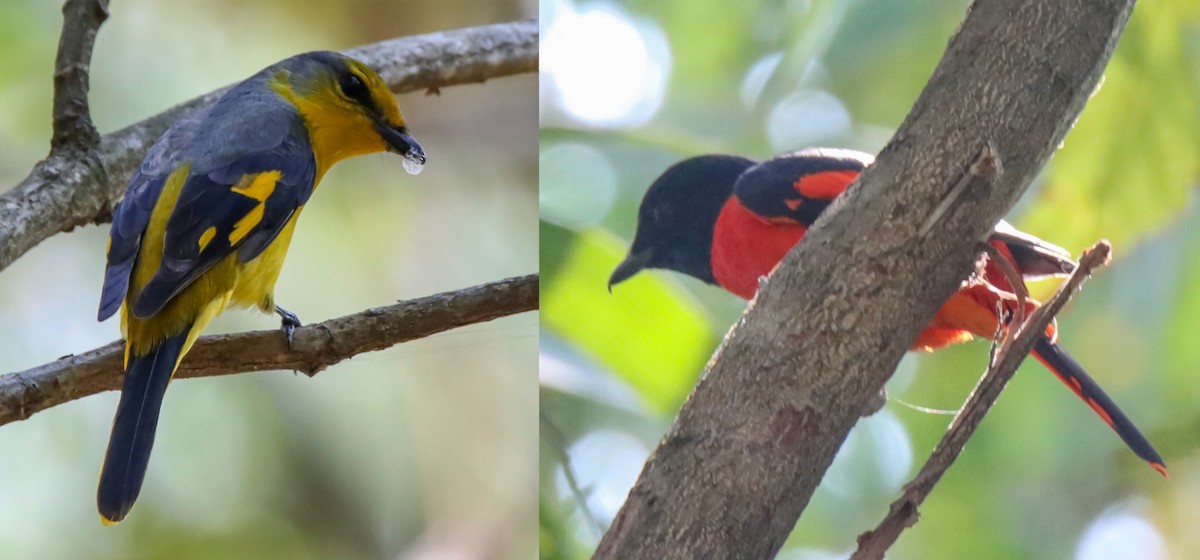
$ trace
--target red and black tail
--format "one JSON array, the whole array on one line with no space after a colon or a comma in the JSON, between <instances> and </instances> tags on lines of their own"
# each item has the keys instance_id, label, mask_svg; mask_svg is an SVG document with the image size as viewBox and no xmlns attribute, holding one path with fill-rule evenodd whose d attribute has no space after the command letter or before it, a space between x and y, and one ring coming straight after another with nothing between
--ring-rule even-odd
<instances>
[{"instance_id":1,"label":"red and black tail","mask_svg":"<svg viewBox=\"0 0 1200 560\"><path fill-rule=\"evenodd\" d=\"M1032 354L1090 406L1106 423L1112 427L1131 450L1162 475L1167 477L1167 469L1162 459L1147 440L1112 400L1073 358L1048 337L1044 336L1037 341Z\"/></svg>"},{"instance_id":2,"label":"red and black tail","mask_svg":"<svg viewBox=\"0 0 1200 560\"><path fill-rule=\"evenodd\" d=\"M98 509L104 523L108 525L120 522L130 511L142 487L153 443L162 400L188 335L186 328L182 333L168 338L147 355L129 357L126 367L122 392L115 416L109 443L102 468L97 495Z\"/></svg>"}]
</instances>

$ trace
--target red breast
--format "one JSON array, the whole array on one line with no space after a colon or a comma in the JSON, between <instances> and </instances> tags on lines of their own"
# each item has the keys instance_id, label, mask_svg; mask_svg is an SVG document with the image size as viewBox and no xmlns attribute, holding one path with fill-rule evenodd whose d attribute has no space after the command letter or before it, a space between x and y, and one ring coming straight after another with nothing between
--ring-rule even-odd
<instances>
[{"instance_id":1,"label":"red breast","mask_svg":"<svg viewBox=\"0 0 1200 560\"><path fill-rule=\"evenodd\" d=\"M717 219L711 252L711 262L713 275L720 286L728 291L745 299L752 299L758 288L758 279L769 274L791 248L799 242L807 231L807 226L786 218L765 218L752 212L744 206L738 197L733 196L724 205Z\"/></svg>"}]
</instances>

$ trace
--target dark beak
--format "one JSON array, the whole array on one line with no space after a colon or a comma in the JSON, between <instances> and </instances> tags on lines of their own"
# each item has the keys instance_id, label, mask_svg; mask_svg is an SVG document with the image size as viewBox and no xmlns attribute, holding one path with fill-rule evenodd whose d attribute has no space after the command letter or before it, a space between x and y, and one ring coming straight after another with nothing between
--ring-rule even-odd
<instances>
[{"instance_id":1,"label":"dark beak","mask_svg":"<svg viewBox=\"0 0 1200 560\"><path fill-rule=\"evenodd\" d=\"M648 251L642 252L632 252L619 264L610 277L608 284L610 294L613 286L630 278L645 268L650 259L650 255Z\"/></svg>"},{"instance_id":2,"label":"dark beak","mask_svg":"<svg viewBox=\"0 0 1200 560\"><path fill-rule=\"evenodd\" d=\"M424 150L416 140L410 135L405 127L392 127L377 121L376 126L377 131L389 146L389 150L405 157L422 165L426 164L426 158Z\"/></svg>"}]
</instances>

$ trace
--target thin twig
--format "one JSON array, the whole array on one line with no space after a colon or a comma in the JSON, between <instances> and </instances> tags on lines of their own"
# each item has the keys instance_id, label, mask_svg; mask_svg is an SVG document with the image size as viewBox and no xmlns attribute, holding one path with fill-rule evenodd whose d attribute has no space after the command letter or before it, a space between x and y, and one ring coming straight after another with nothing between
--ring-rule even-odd
<instances>
[{"instance_id":1,"label":"thin twig","mask_svg":"<svg viewBox=\"0 0 1200 560\"><path fill-rule=\"evenodd\" d=\"M201 337L182 362L176 377L204 377L265 370L295 370L311 375L359 353L381 349L448 330L538 308L538 275L532 274L407 301L297 328L291 349L280 329ZM119 341L82 354L63 357L56 361L24 371L0 376L0 425L27 418L36 412L95 393L119 388L122 380L123 343Z\"/></svg>"},{"instance_id":2,"label":"thin twig","mask_svg":"<svg viewBox=\"0 0 1200 560\"><path fill-rule=\"evenodd\" d=\"M1033 313L1008 345L1000 350L995 364L989 367L933 452L916 476L905 486L901 497L891 504L888 514L875 529L862 534L858 539L858 548L850 560L868 560L881 559L904 529L915 524L919 517L918 508L957 457L988 411L1046 327L1090 275L1093 269L1108 263L1111 247L1107 241L1101 240L1083 254L1075 271L1048 302Z\"/></svg>"},{"instance_id":3,"label":"thin twig","mask_svg":"<svg viewBox=\"0 0 1200 560\"><path fill-rule=\"evenodd\" d=\"M578 482L569 452L567 448L567 439L560 429L545 415L544 411L540 411L540 435L553 448L556 453L569 489L586 523L593 531L598 539L603 533L603 527L591 510L587 502L587 497L585 492Z\"/></svg>"},{"instance_id":4,"label":"thin twig","mask_svg":"<svg viewBox=\"0 0 1200 560\"><path fill-rule=\"evenodd\" d=\"M993 343L989 356L989 366L994 366L997 355L1002 354L1017 334L1017 330L1026 322L1026 304L1029 297L1028 289L1021 275L1014 267L1011 261L1000 254L999 250L989 243L982 243L983 249L987 256L987 263L993 263L997 266L1007 279L1017 300L1017 305L1012 317L1005 321L1003 308L998 309L998 316L1002 318L998 323L998 330L993 339ZM1003 306L1003 299L997 304Z\"/></svg>"},{"instance_id":5,"label":"thin twig","mask_svg":"<svg viewBox=\"0 0 1200 560\"><path fill-rule=\"evenodd\" d=\"M87 224L111 220L110 210L147 150L169 125L190 111L213 104L227 88L221 88L115 132L103 135L93 157L77 158L54 154L36 165L27 177L16 186L0 196L0 271L47 237ZM346 51L377 68L393 92L400 93L470 83L537 70L538 50L538 21L532 19L389 40Z\"/></svg>"}]
</instances>

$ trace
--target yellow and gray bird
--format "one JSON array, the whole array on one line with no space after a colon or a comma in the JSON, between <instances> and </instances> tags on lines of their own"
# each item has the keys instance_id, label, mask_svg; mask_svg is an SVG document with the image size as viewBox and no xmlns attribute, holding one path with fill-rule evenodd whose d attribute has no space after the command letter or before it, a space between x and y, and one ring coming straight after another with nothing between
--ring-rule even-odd
<instances>
[{"instance_id":1,"label":"yellow and gray bird","mask_svg":"<svg viewBox=\"0 0 1200 560\"><path fill-rule=\"evenodd\" d=\"M275 304L273 290L299 215L326 171L336 162L355 155L389 151L403 155L405 169L416 174L425 162L424 150L410 135L393 95L379 75L360 61L332 52L312 52L291 57L261 71L231 88L214 105L194 112L171 126L148 152L114 212L98 318L102 321L120 310L122 331L125 337L124 381L100 478L96 501L104 524L116 524L129 513L143 484L165 390L179 363L208 323L228 307L253 307L280 315L290 344L292 330L300 324L296 316Z\"/></svg>"}]
</instances>

